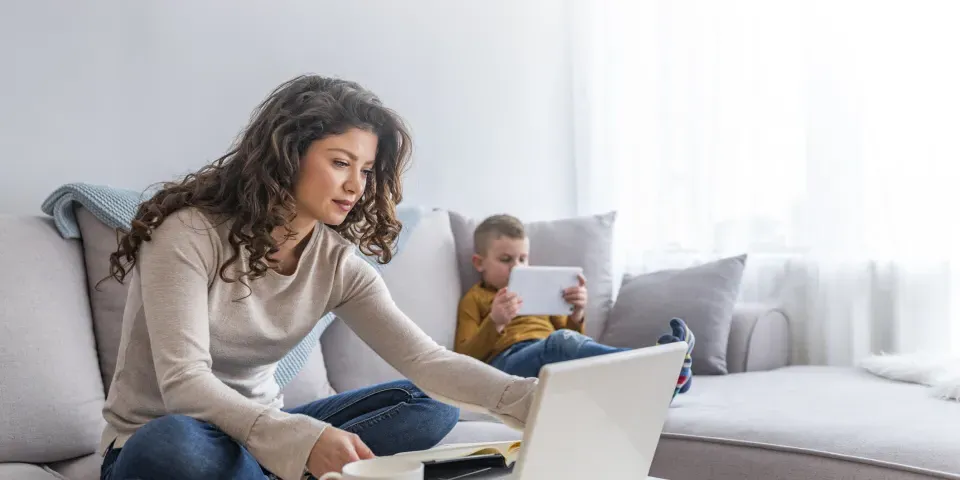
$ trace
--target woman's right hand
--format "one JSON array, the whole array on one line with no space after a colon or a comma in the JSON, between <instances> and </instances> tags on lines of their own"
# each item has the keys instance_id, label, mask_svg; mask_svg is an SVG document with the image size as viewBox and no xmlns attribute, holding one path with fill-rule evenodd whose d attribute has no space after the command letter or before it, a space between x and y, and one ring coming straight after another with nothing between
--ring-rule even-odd
<instances>
[{"instance_id":1,"label":"woman's right hand","mask_svg":"<svg viewBox=\"0 0 960 480\"><path fill-rule=\"evenodd\" d=\"M516 293L510 292L504 287L497 292L492 304L491 313L491 319L500 331L516 317L519 311L522 301Z\"/></svg>"},{"instance_id":2,"label":"woman's right hand","mask_svg":"<svg viewBox=\"0 0 960 480\"><path fill-rule=\"evenodd\" d=\"M376 457L357 435L328 425L321 434L310 453L307 463L307 468L310 473L317 477L329 472L341 472L345 464L364 459Z\"/></svg>"}]
</instances>

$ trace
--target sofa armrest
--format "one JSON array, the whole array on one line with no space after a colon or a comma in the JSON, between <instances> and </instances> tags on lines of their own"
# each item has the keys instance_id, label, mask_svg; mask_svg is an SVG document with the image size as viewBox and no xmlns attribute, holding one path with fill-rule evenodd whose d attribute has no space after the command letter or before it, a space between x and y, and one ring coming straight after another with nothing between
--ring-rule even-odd
<instances>
[{"instance_id":1,"label":"sofa armrest","mask_svg":"<svg viewBox=\"0 0 960 480\"><path fill-rule=\"evenodd\" d=\"M727 359L728 373L736 373L771 370L789 365L790 335L788 318L781 309L761 304L738 304L735 309L728 342Z\"/></svg>"}]
</instances>

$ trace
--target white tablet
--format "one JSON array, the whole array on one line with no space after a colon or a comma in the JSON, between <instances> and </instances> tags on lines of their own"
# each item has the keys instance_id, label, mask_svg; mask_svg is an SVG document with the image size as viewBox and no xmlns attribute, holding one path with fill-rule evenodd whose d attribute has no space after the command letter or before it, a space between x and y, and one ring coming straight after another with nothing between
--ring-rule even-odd
<instances>
[{"instance_id":1,"label":"white tablet","mask_svg":"<svg viewBox=\"0 0 960 480\"><path fill-rule=\"evenodd\" d=\"M569 315L574 308L563 299L563 290L579 285L578 276L583 272L581 267L535 266L517 266L512 269L507 287L509 291L517 293L523 302L517 315Z\"/></svg>"}]
</instances>

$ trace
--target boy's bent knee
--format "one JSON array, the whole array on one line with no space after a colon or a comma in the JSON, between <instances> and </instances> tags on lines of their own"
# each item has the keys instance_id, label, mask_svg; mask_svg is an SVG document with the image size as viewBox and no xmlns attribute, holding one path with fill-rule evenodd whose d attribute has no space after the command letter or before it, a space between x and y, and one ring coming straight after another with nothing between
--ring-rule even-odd
<instances>
[{"instance_id":1,"label":"boy's bent knee","mask_svg":"<svg viewBox=\"0 0 960 480\"><path fill-rule=\"evenodd\" d=\"M591 339L587 336L573 330L565 329L560 329L550 334L547 341L558 342L565 344L577 345L578 346Z\"/></svg>"},{"instance_id":2,"label":"boy's bent knee","mask_svg":"<svg viewBox=\"0 0 960 480\"><path fill-rule=\"evenodd\" d=\"M589 337L569 329L561 329L550 334L546 340L546 348L555 355L565 359L572 359L577 358L577 354L584 343L590 341Z\"/></svg>"}]
</instances>

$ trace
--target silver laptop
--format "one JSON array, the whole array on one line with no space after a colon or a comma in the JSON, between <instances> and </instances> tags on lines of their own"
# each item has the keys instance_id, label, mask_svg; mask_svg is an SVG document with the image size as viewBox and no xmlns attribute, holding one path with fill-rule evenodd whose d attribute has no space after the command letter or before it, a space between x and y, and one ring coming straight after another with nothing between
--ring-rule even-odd
<instances>
[{"instance_id":1,"label":"silver laptop","mask_svg":"<svg viewBox=\"0 0 960 480\"><path fill-rule=\"evenodd\" d=\"M541 369L539 388L523 435L521 451L512 471L496 470L460 477L466 480L493 479L550 480L615 479L640 479L647 478L687 348L685 343L680 342L548 365Z\"/></svg>"}]
</instances>

